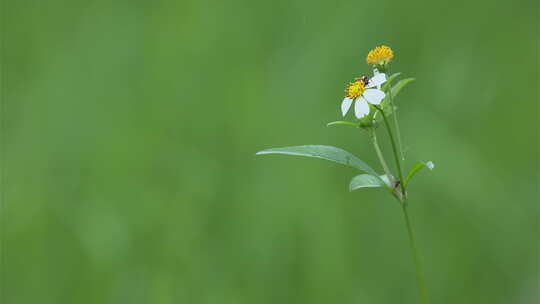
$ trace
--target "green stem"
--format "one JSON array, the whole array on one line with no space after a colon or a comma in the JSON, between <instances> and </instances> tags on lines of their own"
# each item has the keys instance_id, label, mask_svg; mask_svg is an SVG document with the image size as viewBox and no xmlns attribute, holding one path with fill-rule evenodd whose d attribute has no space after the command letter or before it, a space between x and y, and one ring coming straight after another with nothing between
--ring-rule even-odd
<instances>
[{"instance_id":1,"label":"green stem","mask_svg":"<svg viewBox=\"0 0 540 304\"><path fill-rule=\"evenodd\" d=\"M416 277L418 285L421 301L422 304L428 304L428 297L424 279L422 267L416 244L414 233L409 217L407 208L408 208L406 192L405 186L402 173L400 158L398 154L394 137L386 116L381 108L377 106L374 107L380 112L382 116L391 141L394 156L400 179L400 185L402 192L402 196L400 197L396 196L401 204L408 234L409 239L414 262L416 271Z\"/></svg>"},{"instance_id":2,"label":"green stem","mask_svg":"<svg viewBox=\"0 0 540 304\"><path fill-rule=\"evenodd\" d=\"M423 271L420 258L417 250L415 238L412 226L409 217L407 209L407 204L403 201L402 206L403 213L407 228L410 244L415 266L416 270L416 275L420 296L422 304L428 304L428 296L426 287L425 282L423 276Z\"/></svg>"},{"instance_id":3,"label":"green stem","mask_svg":"<svg viewBox=\"0 0 540 304\"><path fill-rule=\"evenodd\" d=\"M386 175L387 175L388 179L392 184L393 181L393 177L389 168L385 160L381 150L378 143L375 130L370 130L370 134L374 148L381 164Z\"/></svg>"},{"instance_id":4,"label":"green stem","mask_svg":"<svg viewBox=\"0 0 540 304\"><path fill-rule=\"evenodd\" d=\"M381 114L383 118L384 123L385 123L388 134L390 138L397 169L399 178L400 186L401 190L402 189L403 198L404 202L406 198L406 193L400 159L397 149L395 141L390 125L384 112L379 106L374 106Z\"/></svg>"},{"instance_id":5,"label":"green stem","mask_svg":"<svg viewBox=\"0 0 540 304\"><path fill-rule=\"evenodd\" d=\"M389 88L390 104L391 104L394 121L394 126L395 124L397 138L400 156L402 160L405 160L402 144L401 138L401 134L399 125L397 117L397 113L393 100L392 87Z\"/></svg>"}]
</instances>

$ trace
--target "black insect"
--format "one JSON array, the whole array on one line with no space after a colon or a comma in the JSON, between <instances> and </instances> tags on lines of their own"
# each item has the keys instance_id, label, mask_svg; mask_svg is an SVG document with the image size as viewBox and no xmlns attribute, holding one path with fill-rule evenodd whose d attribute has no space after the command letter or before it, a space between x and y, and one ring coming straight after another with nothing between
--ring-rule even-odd
<instances>
[{"instance_id":1,"label":"black insect","mask_svg":"<svg viewBox=\"0 0 540 304\"><path fill-rule=\"evenodd\" d=\"M369 82L369 78L365 76L363 76L360 78L361 80L364 84L364 86L367 86Z\"/></svg>"}]
</instances>

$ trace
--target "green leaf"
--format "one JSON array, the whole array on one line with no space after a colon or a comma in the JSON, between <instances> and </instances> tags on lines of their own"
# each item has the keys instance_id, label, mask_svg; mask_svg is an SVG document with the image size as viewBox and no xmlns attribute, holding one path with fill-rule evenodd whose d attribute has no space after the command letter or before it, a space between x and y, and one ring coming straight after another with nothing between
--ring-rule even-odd
<instances>
[{"instance_id":1,"label":"green leaf","mask_svg":"<svg viewBox=\"0 0 540 304\"><path fill-rule=\"evenodd\" d=\"M393 114L393 113L397 108L394 103L394 107L392 107L390 100L390 94L392 94L392 98L395 98L400 91L408 84L415 80L414 78L407 78L399 81L396 85L391 88L391 93L387 93L381 104L381 106L384 112L387 117ZM376 118L380 121L382 119L378 114L380 113L376 112L375 111L374 116ZM393 76L396 74L392 75Z\"/></svg>"},{"instance_id":2,"label":"green leaf","mask_svg":"<svg viewBox=\"0 0 540 304\"><path fill-rule=\"evenodd\" d=\"M298 146L275 148L264 150L257 152L256 155L275 154L280 154L300 156L311 157L323 159L336 162L348 166L353 167L370 174L378 176L374 169L352 154L344 150L332 146L316 145L305 145L303 146Z\"/></svg>"},{"instance_id":3,"label":"green leaf","mask_svg":"<svg viewBox=\"0 0 540 304\"><path fill-rule=\"evenodd\" d=\"M387 90L387 89L398 76L401 75L401 72L397 72L388 77L387 81L382 85L382 90L386 92Z\"/></svg>"},{"instance_id":4,"label":"green leaf","mask_svg":"<svg viewBox=\"0 0 540 304\"><path fill-rule=\"evenodd\" d=\"M407 78L399 81L398 82L396 85L391 88L391 93L393 98L395 98L402 89L408 84L415 80L414 78Z\"/></svg>"},{"instance_id":5,"label":"green leaf","mask_svg":"<svg viewBox=\"0 0 540 304\"><path fill-rule=\"evenodd\" d=\"M363 188L384 187L391 188L390 183L386 175L379 176L375 176L368 174L361 174L354 177L351 181L349 187L349 191L352 191Z\"/></svg>"},{"instance_id":6,"label":"green leaf","mask_svg":"<svg viewBox=\"0 0 540 304\"><path fill-rule=\"evenodd\" d=\"M334 121L329 123L328 122L327 126L338 125L347 125L357 127L361 126L360 125L360 123L357 123L345 121Z\"/></svg>"},{"instance_id":7,"label":"green leaf","mask_svg":"<svg viewBox=\"0 0 540 304\"><path fill-rule=\"evenodd\" d=\"M341 125L350 126L358 128L369 129L376 127L376 125L368 114L361 119L358 120L358 122L341 121L337 121L331 122L327 124L327 127L335 125Z\"/></svg>"},{"instance_id":8,"label":"green leaf","mask_svg":"<svg viewBox=\"0 0 540 304\"><path fill-rule=\"evenodd\" d=\"M414 165L407 175L407 176L405 179L405 184L407 185L409 182L415 175L418 172L422 169L425 168L429 168L427 169L433 170L434 166L433 162L429 161L425 163L423 162L418 162L414 164Z\"/></svg>"}]
</instances>

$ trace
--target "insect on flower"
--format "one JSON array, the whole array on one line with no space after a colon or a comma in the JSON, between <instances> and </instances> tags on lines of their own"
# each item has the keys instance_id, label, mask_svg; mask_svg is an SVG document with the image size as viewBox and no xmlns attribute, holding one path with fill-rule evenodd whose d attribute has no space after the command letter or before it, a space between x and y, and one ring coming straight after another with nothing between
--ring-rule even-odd
<instances>
[{"instance_id":1,"label":"insect on flower","mask_svg":"<svg viewBox=\"0 0 540 304\"><path fill-rule=\"evenodd\" d=\"M346 95L341 104L342 115L345 116L349 110L354 100L355 102L355 108L354 106L355 116L359 119L370 113L369 103L376 105L380 104L385 97L385 93L380 88L382 84L386 82L386 75L383 73L379 73L370 79L365 76L358 78L353 82L348 85L345 91Z\"/></svg>"},{"instance_id":2,"label":"insect on flower","mask_svg":"<svg viewBox=\"0 0 540 304\"><path fill-rule=\"evenodd\" d=\"M363 82L365 87L366 86L369 84L369 78L366 76L363 76L360 78Z\"/></svg>"}]
</instances>

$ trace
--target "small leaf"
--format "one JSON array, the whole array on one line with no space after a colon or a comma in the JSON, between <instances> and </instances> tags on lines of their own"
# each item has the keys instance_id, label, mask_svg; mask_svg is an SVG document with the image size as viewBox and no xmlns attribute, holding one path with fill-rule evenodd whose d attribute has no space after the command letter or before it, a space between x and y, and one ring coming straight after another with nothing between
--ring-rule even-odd
<instances>
[{"instance_id":1,"label":"small leaf","mask_svg":"<svg viewBox=\"0 0 540 304\"><path fill-rule=\"evenodd\" d=\"M385 183L385 185L391 188L392 186L389 179L387 175L382 175L380 176L381 180Z\"/></svg>"},{"instance_id":2,"label":"small leaf","mask_svg":"<svg viewBox=\"0 0 540 304\"><path fill-rule=\"evenodd\" d=\"M433 170L435 166L432 161L429 161L425 163L423 162L419 162L415 163L415 164L409 172L406 178L405 179L405 184L408 184L410 180L414 177L417 172L424 168L428 168L429 170Z\"/></svg>"},{"instance_id":3,"label":"small leaf","mask_svg":"<svg viewBox=\"0 0 540 304\"><path fill-rule=\"evenodd\" d=\"M327 124L327 127L335 125L341 125L350 126L358 128L369 129L376 127L376 123L371 119L370 115L367 115L362 118L358 120L358 122L341 121L337 121L331 122Z\"/></svg>"},{"instance_id":4,"label":"small leaf","mask_svg":"<svg viewBox=\"0 0 540 304\"><path fill-rule=\"evenodd\" d=\"M375 176L367 174L361 174L354 177L351 181L349 187L349 191L353 191L361 188L384 187L391 188L390 183L386 175L379 176Z\"/></svg>"},{"instance_id":5,"label":"small leaf","mask_svg":"<svg viewBox=\"0 0 540 304\"><path fill-rule=\"evenodd\" d=\"M290 155L311 157L323 159L336 162L345 165L353 167L370 174L378 176L374 169L352 154L344 150L332 146L316 145L306 145L302 146L295 146L269 149L257 152L256 155L273 154L283 154Z\"/></svg>"},{"instance_id":6,"label":"small leaf","mask_svg":"<svg viewBox=\"0 0 540 304\"><path fill-rule=\"evenodd\" d=\"M391 94L394 99L401 90L403 88L408 84L415 80L414 78L407 78L399 81L396 85L391 88Z\"/></svg>"},{"instance_id":7,"label":"small leaf","mask_svg":"<svg viewBox=\"0 0 540 304\"><path fill-rule=\"evenodd\" d=\"M360 123L357 123L345 121L334 121L329 123L328 122L327 126L338 125L347 125L357 127L361 126L360 125Z\"/></svg>"},{"instance_id":8,"label":"small leaf","mask_svg":"<svg viewBox=\"0 0 540 304\"><path fill-rule=\"evenodd\" d=\"M351 181L349 185L349 191L353 191L362 188L383 187L386 185L378 178L372 175L368 174L362 174L354 177Z\"/></svg>"},{"instance_id":9,"label":"small leaf","mask_svg":"<svg viewBox=\"0 0 540 304\"><path fill-rule=\"evenodd\" d=\"M383 100L380 106L383 110L385 114L387 117L393 114L393 113L397 108L394 101L394 107L392 107L390 100L390 93L387 92L386 96ZM391 89L392 98L395 98L400 91L408 84L415 80L414 78L407 78L401 80L394 86ZM382 118L378 116L379 112L375 112L374 117L378 119L379 122ZM396 74L392 75L393 76Z\"/></svg>"},{"instance_id":10,"label":"small leaf","mask_svg":"<svg viewBox=\"0 0 540 304\"><path fill-rule=\"evenodd\" d=\"M387 89L398 76L401 75L401 72L397 72L388 77L387 81L382 85L382 90L386 92L387 90Z\"/></svg>"}]
</instances>

